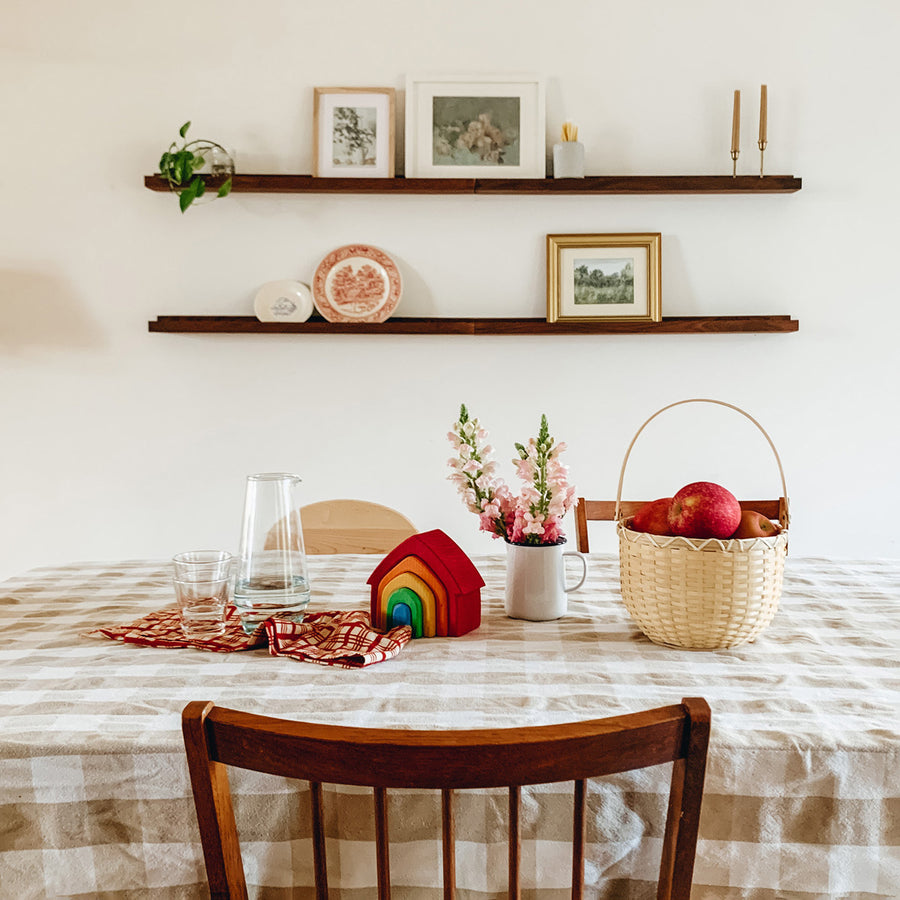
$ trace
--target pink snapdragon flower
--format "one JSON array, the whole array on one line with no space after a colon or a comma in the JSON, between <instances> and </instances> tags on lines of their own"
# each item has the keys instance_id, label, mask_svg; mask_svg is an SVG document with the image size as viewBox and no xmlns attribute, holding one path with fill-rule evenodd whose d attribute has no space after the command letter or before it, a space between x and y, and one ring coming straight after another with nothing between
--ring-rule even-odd
<instances>
[{"instance_id":1,"label":"pink snapdragon flower","mask_svg":"<svg viewBox=\"0 0 900 900\"><path fill-rule=\"evenodd\" d=\"M576 502L575 488L568 483L568 468L559 461L559 456L566 448L564 441L556 444L549 433L546 416L542 416L539 433L525 444L515 444L518 455L513 461L517 476L525 482L516 497L497 473L497 463L492 459L493 449L487 442L488 435L477 419L469 417L466 407L462 404L459 418L447 436L457 454L447 463L453 471L447 478L454 482L468 509L479 516L479 529L512 543L537 545L559 543L564 539L560 521Z\"/></svg>"}]
</instances>

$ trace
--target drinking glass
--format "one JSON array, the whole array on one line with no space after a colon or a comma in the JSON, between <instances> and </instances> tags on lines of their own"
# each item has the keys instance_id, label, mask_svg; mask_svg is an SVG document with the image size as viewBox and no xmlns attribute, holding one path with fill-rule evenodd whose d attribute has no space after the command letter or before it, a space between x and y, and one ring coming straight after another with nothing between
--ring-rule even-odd
<instances>
[{"instance_id":1,"label":"drinking glass","mask_svg":"<svg viewBox=\"0 0 900 900\"><path fill-rule=\"evenodd\" d=\"M173 581L176 597L181 611L182 629L187 638L203 638L219 636L225 632L225 609L229 595L232 555L225 551L189 551L173 556L174 577Z\"/></svg>"},{"instance_id":2,"label":"drinking glass","mask_svg":"<svg viewBox=\"0 0 900 900\"><path fill-rule=\"evenodd\" d=\"M244 631L251 634L264 620L272 617L301 623L310 598L310 590L297 495L300 477L285 473L263 473L247 476L239 558L234 597Z\"/></svg>"}]
</instances>

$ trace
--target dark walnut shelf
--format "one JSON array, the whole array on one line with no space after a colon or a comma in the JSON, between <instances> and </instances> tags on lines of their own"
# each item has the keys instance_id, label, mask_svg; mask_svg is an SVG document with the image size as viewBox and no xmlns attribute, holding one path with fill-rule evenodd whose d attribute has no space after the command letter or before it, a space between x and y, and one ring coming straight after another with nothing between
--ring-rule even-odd
<instances>
[{"instance_id":1,"label":"dark walnut shelf","mask_svg":"<svg viewBox=\"0 0 900 900\"><path fill-rule=\"evenodd\" d=\"M232 191L239 193L456 194L496 195L509 194L550 195L633 194L743 194L792 193L801 190L802 179L791 175L743 176L590 176L580 179L520 179L378 178L321 178L308 175L284 174L234 174ZM145 188L155 191L169 192L170 187L159 174L144 177Z\"/></svg>"},{"instance_id":2,"label":"dark walnut shelf","mask_svg":"<svg viewBox=\"0 0 900 900\"><path fill-rule=\"evenodd\" d=\"M786 315L756 316L664 317L660 323L602 322L562 322L550 323L540 318L452 318L398 317L379 324L335 324L316 317L301 323L262 323L252 316L160 316L147 324L149 332L182 333L280 334L368 334L502 335L698 334L727 333L785 333L799 331L799 321Z\"/></svg>"}]
</instances>

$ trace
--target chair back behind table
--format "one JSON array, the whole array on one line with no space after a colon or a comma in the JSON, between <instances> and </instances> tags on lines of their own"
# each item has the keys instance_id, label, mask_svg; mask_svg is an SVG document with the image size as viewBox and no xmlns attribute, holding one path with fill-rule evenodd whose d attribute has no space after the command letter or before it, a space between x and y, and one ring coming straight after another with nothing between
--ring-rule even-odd
<instances>
[{"instance_id":1,"label":"chair back behind table","mask_svg":"<svg viewBox=\"0 0 900 900\"><path fill-rule=\"evenodd\" d=\"M345 553L368 554L386 553L418 531L414 524L403 514L389 507L372 502L353 499L339 499L312 503L299 509L306 554L314 555ZM284 549L279 546L279 529L277 523L269 533L266 543L266 549Z\"/></svg>"}]
</instances>

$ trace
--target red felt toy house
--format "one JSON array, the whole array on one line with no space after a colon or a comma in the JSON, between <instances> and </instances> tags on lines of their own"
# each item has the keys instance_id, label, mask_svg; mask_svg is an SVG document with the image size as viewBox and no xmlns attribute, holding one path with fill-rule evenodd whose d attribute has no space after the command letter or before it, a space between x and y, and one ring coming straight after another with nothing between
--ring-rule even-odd
<instances>
[{"instance_id":1,"label":"red felt toy house","mask_svg":"<svg viewBox=\"0 0 900 900\"><path fill-rule=\"evenodd\" d=\"M449 536L438 529L410 536L396 547L381 561L367 581L371 586L371 620L374 628L385 631L398 625L407 624L413 628L413 637L460 636L478 627L481 619L480 591L485 582L469 558Z\"/></svg>"}]
</instances>

